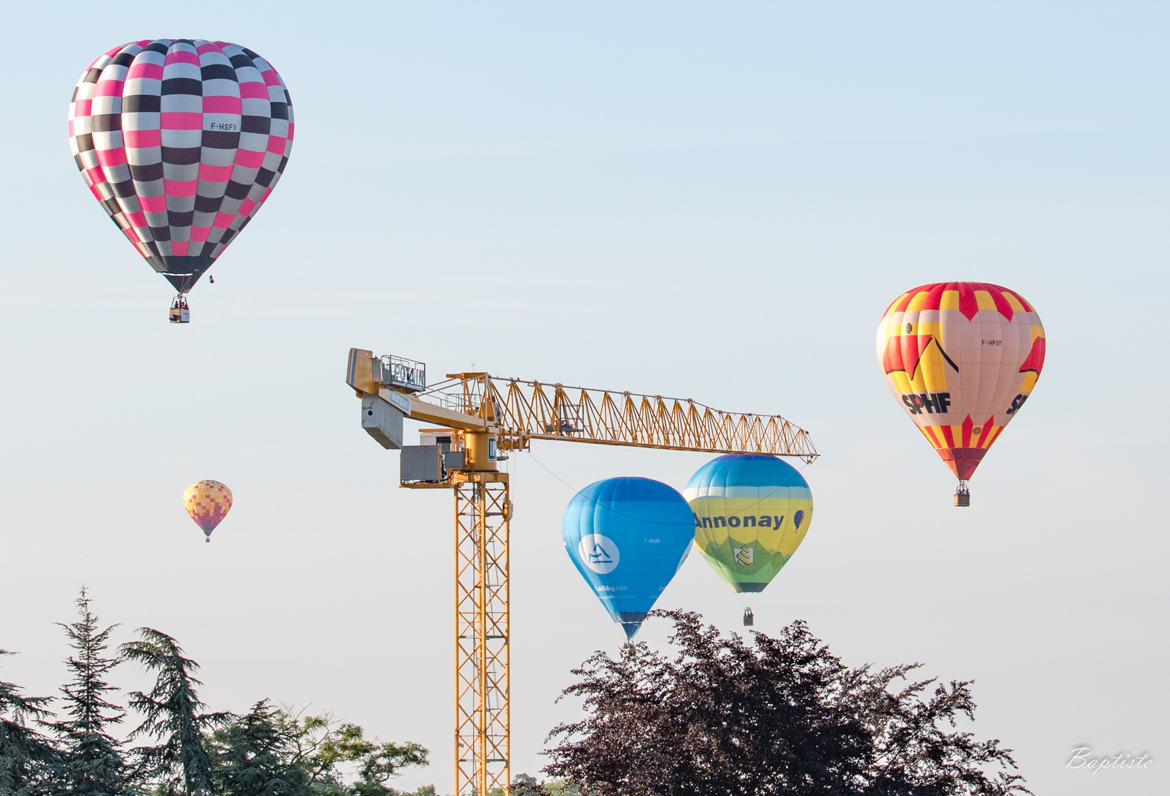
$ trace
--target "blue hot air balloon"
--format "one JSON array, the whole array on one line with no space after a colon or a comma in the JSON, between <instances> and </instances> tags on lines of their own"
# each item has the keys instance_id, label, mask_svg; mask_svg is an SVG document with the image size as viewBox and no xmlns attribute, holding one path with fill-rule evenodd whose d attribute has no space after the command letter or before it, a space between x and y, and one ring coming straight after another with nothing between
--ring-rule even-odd
<instances>
[{"instance_id":1,"label":"blue hot air balloon","mask_svg":"<svg viewBox=\"0 0 1170 796\"><path fill-rule=\"evenodd\" d=\"M685 499L672 487L651 479L636 477L619 477L596 482L581 490L570 502L563 517L562 530L566 551L576 567L614 620L621 624L628 638L632 638L659 596L678 570L690 549L695 530L694 517Z\"/></svg>"}]
</instances>

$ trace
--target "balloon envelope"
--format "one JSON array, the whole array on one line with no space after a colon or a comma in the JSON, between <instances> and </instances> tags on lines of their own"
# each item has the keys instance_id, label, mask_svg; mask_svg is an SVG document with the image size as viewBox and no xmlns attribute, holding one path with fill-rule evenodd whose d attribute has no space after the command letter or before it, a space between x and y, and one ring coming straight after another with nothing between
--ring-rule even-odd
<instances>
[{"instance_id":1,"label":"balloon envelope","mask_svg":"<svg viewBox=\"0 0 1170 796\"><path fill-rule=\"evenodd\" d=\"M567 553L582 576L614 620L621 624L629 639L633 636L661 593L680 567L689 550L694 531L694 521L686 502L676 490L658 481L636 477L619 477L596 482L583 489L570 501L563 516L562 533Z\"/></svg>"},{"instance_id":2,"label":"balloon envelope","mask_svg":"<svg viewBox=\"0 0 1170 796\"><path fill-rule=\"evenodd\" d=\"M967 480L1011 419L1016 416L1037 382L1045 357L1045 334L1037 312L1022 296L1006 288L987 283L953 282L922 285L899 296L887 309L877 328L876 353L890 391L933 448L960 480Z\"/></svg>"},{"instance_id":3,"label":"balloon envelope","mask_svg":"<svg viewBox=\"0 0 1170 796\"><path fill-rule=\"evenodd\" d=\"M210 534L224 518L232 506L233 497L229 488L220 482L213 480L200 480L187 487L183 494L183 502L185 510L191 518L204 532L209 541Z\"/></svg>"},{"instance_id":4,"label":"balloon envelope","mask_svg":"<svg viewBox=\"0 0 1170 796\"><path fill-rule=\"evenodd\" d=\"M775 457L766 455L723 455L707 463L692 476L683 493L693 513L695 545L710 564L736 592L761 592L789 560L806 535L811 522L813 505L811 492L806 481L794 467Z\"/></svg>"},{"instance_id":5,"label":"balloon envelope","mask_svg":"<svg viewBox=\"0 0 1170 796\"><path fill-rule=\"evenodd\" d=\"M93 195L142 256L180 292L187 292L248 222L273 189L287 163L294 132L292 104L283 82L271 65L253 51L232 43L185 39L141 40L111 49L95 60L79 79L70 106L68 126L72 154Z\"/></svg>"}]
</instances>

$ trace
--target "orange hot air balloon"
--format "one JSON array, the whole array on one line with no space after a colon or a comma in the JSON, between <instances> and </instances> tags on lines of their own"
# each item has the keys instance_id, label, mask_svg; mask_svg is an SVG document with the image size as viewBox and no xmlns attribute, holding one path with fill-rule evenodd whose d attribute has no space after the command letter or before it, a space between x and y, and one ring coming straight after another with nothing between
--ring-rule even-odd
<instances>
[{"instance_id":1,"label":"orange hot air balloon","mask_svg":"<svg viewBox=\"0 0 1170 796\"><path fill-rule=\"evenodd\" d=\"M193 521L203 530L206 536L206 541L210 543L210 535L227 514L233 504L233 497L229 488L222 483L214 480L200 480L187 487L183 495L184 508Z\"/></svg>"},{"instance_id":2,"label":"orange hot air balloon","mask_svg":"<svg viewBox=\"0 0 1170 796\"><path fill-rule=\"evenodd\" d=\"M968 282L927 283L901 295L889 306L878 325L876 341L877 356L889 388L904 410L960 481L954 505L969 506L968 481L985 454L1031 394L1043 366L1046 340L1040 318L1031 304L1016 292L993 284Z\"/></svg>"}]
</instances>

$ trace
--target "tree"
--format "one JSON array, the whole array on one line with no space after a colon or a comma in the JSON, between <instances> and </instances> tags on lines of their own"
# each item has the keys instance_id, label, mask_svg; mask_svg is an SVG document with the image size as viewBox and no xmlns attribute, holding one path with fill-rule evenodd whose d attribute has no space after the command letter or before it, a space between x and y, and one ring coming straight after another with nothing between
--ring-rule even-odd
<instances>
[{"instance_id":1,"label":"tree","mask_svg":"<svg viewBox=\"0 0 1170 796\"><path fill-rule=\"evenodd\" d=\"M579 796L580 792L579 787L560 781L542 782L524 772L514 777L510 787L510 796ZM492 793L500 793L498 790Z\"/></svg>"},{"instance_id":2,"label":"tree","mask_svg":"<svg viewBox=\"0 0 1170 796\"><path fill-rule=\"evenodd\" d=\"M11 683L0 681L0 794L7 796L38 796L47 790L53 769L59 764L60 756L48 738L26 725L26 721L43 721L49 716L48 697L27 697L22 695L19 687ZM0 655L13 654L5 650L0 650Z\"/></svg>"},{"instance_id":3,"label":"tree","mask_svg":"<svg viewBox=\"0 0 1170 796\"><path fill-rule=\"evenodd\" d=\"M399 792L399 796L438 796L438 793L433 785L424 785L413 791L407 792Z\"/></svg>"},{"instance_id":4,"label":"tree","mask_svg":"<svg viewBox=\"0 0 1170 796\"><path fill-rule=\"evenodd\" d=\"M308 770L299 757L301 730L285 711L272 707L267 700L261 700L244 716L234 717L208 739L206 744L212 761L212 776L215 792L235 796L309 796L312 779Z\"/></svg>"},{"instance_id":5,"label":"tree","mask_svg":"<svg viewBox=\"0 0 1170 796\"><path fill-rule=\"evenodd\" d=\"M62 689L68 719L52 722L50 726L63 743L62 759L58 774L58 783L63 793L84 796L116 796L127 791L128 770L118 742L107 732L108 728L121 722L126 713L106 698L106 694L117 690L104 679L118 662L105 654L114 625L100 629L98 617L92 612L87 590L83 587L76 602L80 616L75 623L61 625L74 652L65 662L73 677Z\"/></svg>"},{"instance_id":6,"label":"tree","mask_svg":"<svg viewBox=\"0 0 1170 796\"><path fill-rule=\"evenodd\" d=\"M198 697L196 687L203 684L193 675L199 668L198 662L186 657L175 639L155 629L143 627L137 630L141 639L121 644L119 660L138 662L148 671L156 674L156 681L149 694L138 691L130 692L129 703L143 718L142 723L130 734L131 739L147 734L162 742L157 746L136 748L148 776L161 776L170 788L174 779L180 780L186 796L211 793L211 762L203 743L203 735L226 721L230 714L202 712L206 706Z\"/></svg>"},{"instance_id":7,"label":"tree","mask_svg":"<svg viewBox=\"0 0 1170 796\"><path fill-rule=\"evenodd\" d=\"M206 745L212 758L212 780L217 792L236 796L401 796L385 782L406 766L427 763L427 750L415 743L395 744L366 739L362 728L356 724L335 722L327 716L310 716L299 718L262 700L247 715L234 717L207 739ZM424 789L416 792L415 796L426 796Z\"/></svg>"},{"instance_id":8,"label":"tree","mask_svg":"<svg viewBox=\"0 0 1170 796\"><path fill-rule=\"evenodd\" d=\"M363 727L350 723L336 723L327 716L308 716L301 720L301 757L307 764L318 787L314 792L334 796L395 796L399 793L385 783L402 768L413 765L427 765L429 752L417 743L398 744L365 739ZM345 768L356 769L356 776L346 776Z\"/></svg>"},{"instance_id":9,"label":"tree","mask_svg":"<svg viewBox=\"0 0 1170 796\"><path fill-rule=\"evenodd\" d=\"M547 751L553 762L544 771L578 784L587 796L762 796L797 793L807 796L1004 796L1027 793L1010 752L996 740L979 741L956 725L959 718L974 719L970 682L908 681L919 665L847 668L798 620L773 637L753 631L751 641L704 626L695 612L653 612L672 621L672 657L653 651L644 643L626 645L616 659L599 650L572 673L579 678L562 695L583 698L585 717L554 728L549 737L560 742Z\"/></svg>"}]
</instances>

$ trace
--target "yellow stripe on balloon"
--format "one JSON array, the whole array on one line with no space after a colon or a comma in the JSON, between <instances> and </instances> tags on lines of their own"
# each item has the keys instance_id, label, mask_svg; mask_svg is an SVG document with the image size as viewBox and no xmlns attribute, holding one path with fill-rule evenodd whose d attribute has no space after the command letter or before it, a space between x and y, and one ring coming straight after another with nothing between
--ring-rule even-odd
<instances>
[{"instance_id":1,"label":"yellow stripe on balloon","mask_svg":"<svg viewBox=\"0 0 1170 796\"><path fill-rule=\"evenodd\" d=\"M1024 312L1026 311L1023 305L1013 293L1006 291L1004 291L1001 295L1007 302L1014 312Z\"/></svg>"}]
</instances>

